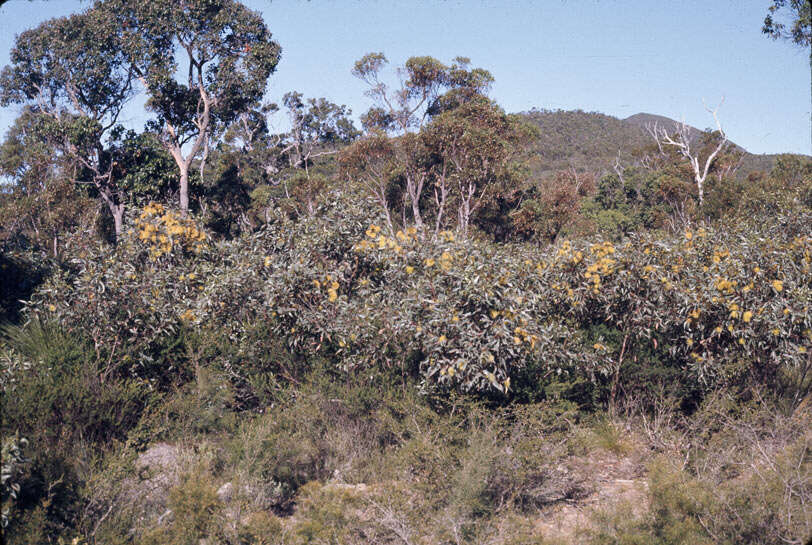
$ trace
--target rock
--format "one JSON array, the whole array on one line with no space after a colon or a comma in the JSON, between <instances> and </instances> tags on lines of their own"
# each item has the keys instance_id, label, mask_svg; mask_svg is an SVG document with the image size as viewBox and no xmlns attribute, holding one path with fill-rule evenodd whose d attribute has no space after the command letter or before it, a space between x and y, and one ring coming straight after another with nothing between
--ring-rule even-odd
<instances>
[{"instance_id":1,"label":"rock","mask_svg":"<svg viewBox=\"0 0 812 545\"><path fill-rule=\"evenodd\" d=\"M162 524L170 519L171 513L168 509L169 490L180 482L180 468L179 451L177 447L164 443L158 443L139 455L134 463L135 475L126 477L119 485L115 502L123 512L131 511L135 514L136 526L143 528Z\"/></svg>"},{"instance_id":2,"label":"rock","mask_svg":"<svg viewBox=\"0 0 812 545\"><path fill-rule=\"evenodd\" d=\"M226 504L230 502L233 496L234 488L231 482L225 482L217 491L217 496L220 501Z\"/></svg>"}]
</instances>

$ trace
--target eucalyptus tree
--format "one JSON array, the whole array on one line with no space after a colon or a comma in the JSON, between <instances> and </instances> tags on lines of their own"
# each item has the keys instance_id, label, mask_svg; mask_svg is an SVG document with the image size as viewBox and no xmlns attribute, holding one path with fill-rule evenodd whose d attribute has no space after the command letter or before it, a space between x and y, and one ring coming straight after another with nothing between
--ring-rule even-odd
<instances>
[{"instance_id":1,"label":"eucalyptus tree","mask_svg":"<svg viewBox=\"0 0 812 545\"><path fill-rule=\"evenodd\" d=\"M131 69L149 96L147 107L156 117L147 125L160 136L161 142L174 159L179 171L179 197L181 212L187 214L189 207L189 170L197 157L204 163L208 155L210 139L236 120L240 115L258 104L264 93L267 80L275 70L281 55L281 48L273 39L260 14L250 10L235 0L184 0L176 2L156 2L152 0L105 0L97 4L97 9L115 18L120 29L118 44Z\"/></svg>"},{"instance_id":2,"label":"eucalyptus tree","mask_svg":"<svg viewBox=\"0 0 812 545\"><path fill-rule=\"evenodd\" d=\"M762 32L775 40L781 39L790 41L797 46L805 49L809 55L810 69L812 73L812 2L808 0L771 0L762 28ZM810 92L812 98L812 83L810 83Z\"/></svg>"},{"instance_id":3,"label":"eucalyptus tree","mask_svg":"<svg viewBox=\"0 0 812 545\"><path fill-rule=\"evenodd\" d=\"M107 12L92 8L83 13L49 20L18 35L10 56L10 64L0 72L0 105L25 104L29 115L38 116L38 132L55 145L54 153L61 153L75 160L86 176L85 182L92 184L114 218L116 235L122 230L126 198L114 175L116 160L108 143L121 131L118 119L127 102L136 92L133 85L135 73L127 57L116 43L117 27L115 19Z\"/></svg>"},{"instance_id":4,"label":"eucalyptus tree","mask_svg":"<svg viewBox=\"0 0 812 545\"><path fill-rule=\"evenodd\" d=\"M351 110L343 105L339 106L323 98L314 98L304 99L302 94L294 91L284 94L283 103L287 109L291 128L285 140L285 150L290 167L304 169L309 176L309 167L316 158L337 153L338 146L352 142L359 134L351 119Z\"/></svg>"},{"instance_id":5,"label":"eucalyptus tree","mask_svg":"<svg viewBox=\"0 0 812 545\"><path fill-rule=\"evenodd\" d=\"M430 56L418 56L409 58L404 65L395 69L400 86L390 88L383 73L389 61L382 52L366 54L355 63L352 73L368 85L367 95L375 103L361 118L364 127L368 133L380 133L395 136L392 148L398 168L398 175L404 180L403 207L404 222L407 207L418 230L423 227L423 212L420 201L425 199L431 167L430 150L426 149L423 140L417 135L432 117L485 94L493 81L492 74L481 68L469 69L470 60L463 57L456 57L450 67ZM376 190L376 199L381 201L380 191Z\"/></svg>"},{"instance_id":6,"label":"eucalyptus tree","mask_svg":"<svg viewBox=\"0 0 812 545\"><path fill-rule=\"evenodd\" d=\"M655 141L661 153L664 153L663 148L669 146L676 150L690 165L696 186L700 206L704 205L705 185L706 180L719 154L729 146L727 136L723 129L718 117L718 111L724 101L724 96L721 102L715 109L705 108L713 116L718 132L718 137L712 148L705 153L699 153L706 151L693 149L694 143L692 139L692 129L684 120L680 123L675 123L673 136L668 130L655 124L646 128Z\"/></svg>"},{"instance_id":7,"label":"eucalyptus tree","mask_svg":"<svg viewBox=\"0 0 812 545\"><path fill-rule=\"evenodd\" d=\"M61 239L64 234L81 224L93 202L88 192L79 190L73 181L79 179L81 167L74 158L61 152L61 144L53 139L46 129L50 124L49 118L26 107L9 130L0 148L0 174L12 182L1 188L2 204L0 208L0 245L47 249L58 258Z\"/></svg>"},{"instance_id":8,"label":"eucalyptus tree","mask_svg":"<svg viewBox=\"0 0 812 545\"><path fill-rule=\"evenodd\" d=\"M771 0L761 31L774 39L787 39L799 46L808 48L812 47L812 4L807 0Z\"/></svg>"},{"instance_id":9,"label":"eucalyptus tree","mask_svg":"<svg viewBox=\"0 0 812 545\"><path fill-rule=\"evenodd\" d=\"M445 222L444 213L451 207L456 209L456 222L458 230L463 236L467 236L472 221L483 207L498 197L504 190L502 182L508 179L508 170L512 162L517 159L535 133L516 116L507 115L499 106L485 97L480 96L475 100L469 100L455 108L445 111L433 118L420 134L422 139L435 158L430 174L434 191L434 198L436 206L435 231L439 231Z\"/></svg>"}]
</instances>

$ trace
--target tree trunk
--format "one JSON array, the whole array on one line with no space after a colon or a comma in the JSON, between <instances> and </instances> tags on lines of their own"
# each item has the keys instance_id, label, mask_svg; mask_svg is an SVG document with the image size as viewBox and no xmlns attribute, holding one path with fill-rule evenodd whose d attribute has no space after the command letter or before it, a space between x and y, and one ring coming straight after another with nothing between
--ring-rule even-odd
<instances>
[{"instance_id":1,"label":"tree trunk","mask_svg":"<svg viewBox=\"0 0 812 545\"><path fill-rule=\"evenodd\" d=\"M188 166L184 163L179 163L180 173L180 206L182 217L187 217L189 205L188 186L189 177L188 172Z\"/></svg>"},{"instance_id":2,"label":"tree trunk","mask_svg":"<svg viewBox=\"0 0 812 545\"><path fill-rule=\"evenodd\" d=\"M112 211L114 220L116 241L118 240L123 230L124 212L125 208L123 203L116 205Z\"/></svg>"},{"instance_id":3,"label":"tree trunk","mask_svg":"<svg viewBox=\"0 0 812 545\"><path fill-rule=\"evenodd\" d=\"M699 203L701 208L704 204L704 180L698 178L696 180L697 184Z\"/></svg>"}]
</instances>

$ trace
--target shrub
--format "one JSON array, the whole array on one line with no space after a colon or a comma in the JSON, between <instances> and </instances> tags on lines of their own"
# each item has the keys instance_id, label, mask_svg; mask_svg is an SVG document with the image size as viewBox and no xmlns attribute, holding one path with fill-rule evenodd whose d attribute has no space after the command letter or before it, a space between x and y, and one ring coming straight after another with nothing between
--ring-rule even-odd
<instances>
[{"instance_id":1,"label":"shrub","mask_svg":"<svg viewBox=\"0 0 812 545\"><path fill-rule=\"evenodd\" d=\"M120 370L160 384L188 381L192 374L182 331L221 331L223 349L212 356L248 397L255 396L252 379L265 397L282 381L296 381L315 354L334 363L341 372L355 374L371 369L396 369L402 376L419 377L424 392L458 390L503 397L521 383L525 396L548 397L526 391L561 393L589 407L597 401L615 402L625 377L640 377L640 369L661 369L650 380L678 383L693 406L706 390L725 385L767 384L797 403L810 389L809 351L812 346L812 321L808 307L812 242L805 227L811 217L801 211L767 221L691 229L676 237L633 235L620 245L600 240L564 242L543 251L527 245L491 245L444 232L436 239L414 230L384 233L357 202L345 202L334 195L317 216L293 223L282 217L249 237L222 243L211 251L162 254L154 258L135 241L121 243L114 256L78 260L80 274L72 279L62 276L38 292L32 312L57 319L68 328L84 327L104 350L122 354ZM291 354L269 360L254 345L269 353Z\"/></svg>"},{"instance_id":2,"label":"shrub","mask_svg":"<svg viewBox=\"0 0 812 545\"><path fill-rule=\"evenodd\" d=\"M201 540L211 540L216 543L222 541L223 520L221 511L222 505L212 484L210 476L206 472L198 471L185 476L180 484L170 491L169 508L172 518L170 524L158 527L147 533L141 541L142 545L198 545Z\"/></svg>"}]
</instances>

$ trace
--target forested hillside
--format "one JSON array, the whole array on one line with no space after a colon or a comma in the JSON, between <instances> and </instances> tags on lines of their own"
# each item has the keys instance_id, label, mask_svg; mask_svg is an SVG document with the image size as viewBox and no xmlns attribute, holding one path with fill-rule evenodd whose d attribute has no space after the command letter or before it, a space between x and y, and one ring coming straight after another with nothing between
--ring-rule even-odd
<instances>
[{"instance_id":1,"label":"forested hillside","mask_svg":"<svg viewBox=\"0 0 812 545\"><path fill-rule=\"evenodd\" d=\"M622 165L630 163L643 154L654 142L647 128L656 125L671 130L678 125L678 121L659 115L640 113L621 119L596 112L532 110L521 115L539 129L538 139L531 145L532 155L531 164L534 172L541 176L572 167L603 174L612 170L617 161ZM778 156L774 154L751 154L731 141L730 147L743 153L736 170L738 178L745 179L750 173L768 172L772 169ZM688 127L691 144L700 144L703 131L693 127Z\"/></svg>"},{"instance_id":2,"label":"forested hillside","mask_svg":"<svg viewBox=\"0 0 812 545\"><path fill-rule=\"evenodd\" d=\"M10 63L0 71L0 102L21 112L0 147L0 298L0 389L2 393L2 535L4 543L94 545L517 544L805 544L812 536L812 158L800 155L753 156L729 140L715 110L708 110L711 130L700 131L643 113L624 120L597 113L538 110L510 115L491 94L494 75L463 57L390 59L380 52L367 53L345 71L364 84L370 107L356 119L347 106L292 90L274 104L264 95L283 53L268 21L236 0L97 0L70 17L51 19L17 36ZM119 118L137 97L146 97L144 128L124 128Z\"/></svg>"}]
</instances>

